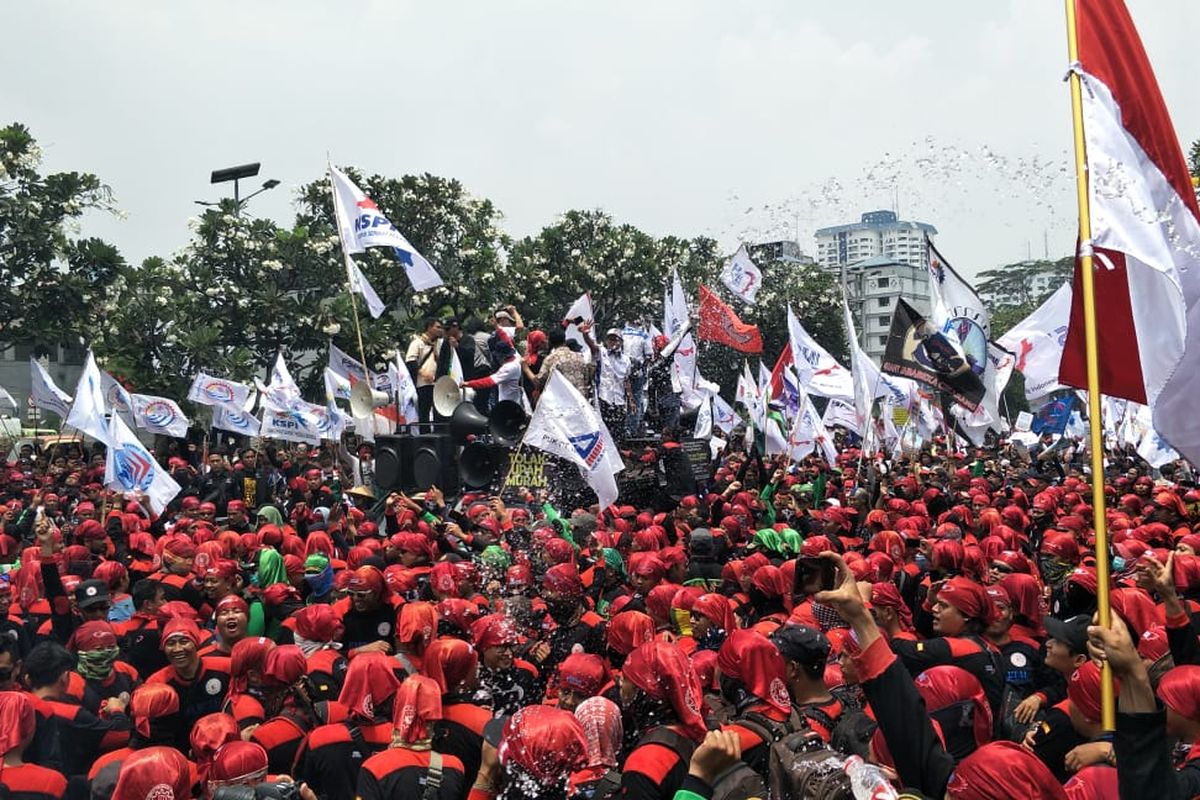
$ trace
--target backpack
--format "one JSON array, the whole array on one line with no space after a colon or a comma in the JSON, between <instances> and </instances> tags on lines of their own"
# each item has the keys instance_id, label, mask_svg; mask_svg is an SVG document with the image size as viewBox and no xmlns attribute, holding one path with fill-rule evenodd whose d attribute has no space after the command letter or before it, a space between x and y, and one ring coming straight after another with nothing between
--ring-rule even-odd
<instances>
[{"instance_id":1,"label":"backpack","mask_svg":"<svg viewBox=\"0 0 1200 800\"><path fill-rule=\"evenodd\" d=\"M600 779L589 785L583 785L579 787L579 797L589 800L609 800L614 797L620 792L622 776L620 771L610 768Z\"/></svg>"},{"instance_id":2,"label":"backpack","mask_svg":"<svg viewBox=\"0 0 1200 800\"><path fill-rule=\"evenodd\" d=\"M712 786L711 800L767 800L768 796L767 789L761 777L742 761L738 761L714 780ZM640 739L639 745L652 743L666 746L675 752L686 766L697 745L694 741L664 726L658 726Z\"/></svg>"},{"instance_id":3,"label":"backpack","mask_svg":"<svg viewBox=\"0 0 1200 800\"><path fill-rule=\"evenodd\" d=\"M830 748L845 755L857 755L865 759L869 757L869 743L877 725L860 709L846 707L843 702L842 712L835 721L823 708L815 706L807 706L802 714L816 718L830 733Z\"/></svg>"},{"instance_id":4,"label":"backpack","mask_svg":"<svg viewBox=\"0 0 1200 800\"><path fill-rule=\"evenodd\" d=\"M842 770L844 758L834 750L826 746L818 734L810 728L801 716L794 709L788 721L780 722L754 712L746 713L736 721L758 734L770 746L766 779L771 800L852 800L849 778Z\"/></svg>"}]
</instances>

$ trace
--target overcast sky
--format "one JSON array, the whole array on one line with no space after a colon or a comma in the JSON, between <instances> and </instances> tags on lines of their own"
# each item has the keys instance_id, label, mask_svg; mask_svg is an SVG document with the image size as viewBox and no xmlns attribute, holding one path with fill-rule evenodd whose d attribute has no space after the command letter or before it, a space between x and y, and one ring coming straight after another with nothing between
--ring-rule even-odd
<instances>
[{"instance_id":1,"label":"overcast sky","mask_svg":"<svg viewBox=\"0 0 1200 800\"><path fill-rule=\"evenodd\" d=\"M1069 253L1075 229L1063 7L1055 0L636 1L574 2L261 2L6 2L3 8L0 104L3 121L24 121L46 148L46 169L94 171L113 188L127 219L89 218L83 232L111 239L132 259L173 252L186 242L195 199L216 199L228 188L207 183L211 169L257 160L282 186L251 201L251 212L290 223L294 188L320 175L326 157L384 175L430 172L461 179L472 192L495 200L514 234L534 233L566 209L599 207L654 234L713 235L731 250L740 239L796 238L811 253L813 229L856 220L861 211L898 205L902 217L937 225L939 250L968 273L1034 255ZM1153 63L1181 140L1200 138L1200 108L1195 101L1195 36L1200 24L1197 0L1127 0Z\"/></svg>"}]
</instances>

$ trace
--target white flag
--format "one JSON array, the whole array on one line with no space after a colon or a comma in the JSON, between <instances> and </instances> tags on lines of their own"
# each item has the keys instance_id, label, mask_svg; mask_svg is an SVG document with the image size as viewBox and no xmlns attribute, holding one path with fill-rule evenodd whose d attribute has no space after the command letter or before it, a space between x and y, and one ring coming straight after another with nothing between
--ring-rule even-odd
<instances>
[{"instance_id":1,"label":"white flag","mask_svg":"<svg viewBox=\"0 0 1200 800\"><path fill-rule=\"evenodd\" d=\"M851 312L843 296L843 314L849 346L854 394L854 404L856 419L860 431L866 431L877 390L880 388L880 371L870 358L861 348L859 344Z\"/></svg>"},{"instance_id":2,"label":"white flag","mask_svg":"<svg viewBox=\"0 0 1200 800\"><path fill-rule=\"evenodd\" d=\"M76 388L75 398L64 425L72 427L102 442L107 442L108 426L105 419L106 412L101 377L92 352L89 350L85 360L85 364Z\"/></svg>"},{"instance_id":3,"label":"white flag","mask_svg":"<svg viewBox=\"0 0 1200 800\"><path fill-rule=\"evenodd\" d=\"M713 425L721 430L727 435L732 432L740 420L737 415L735 409L731 406L718 395L713 393L712 398L712 411Z\"/></svg>"},{"instance_id":4,"label":"white flag","mask_svg":"<svg viewBox=\"0 0 1200 800\"><path fill-rule=\"evenodd\" d=\"M118 381L106 371L101 370L100 375L103 395L106 406L109 410L128 415L132 414L132 402L130 394Z\"/></svg>"},{"instance_id":5,"label":"white flag","mask_svg":"<svg viewBox=\"0 0 1200 800\"><path fill-rule=\"evenodd\" d=\"M388 389L384 389L377 385L376 388L382 391L388 391L389 395L396 398L396 402L399 407L399 415L408 423L416 422L419 418L416 387L406 365L402 361L398 352L395 364L389 370L390 383Z\"/></svg>"},{"instance_id":6,"label":"white flag","mask_svg":"<svg viewBox=\"0 0 1200 800\"><path fill-rule=\"evenodd\" d=\"M853 401L854 394L852 374L808 334L789 307L787 313L789 343L792 350L793 362L801 386L810 394Z\"/></svg>"},{"instance_id":7,"label":"white flag","mask_svg":"<svg viewBox=\"0 0 1200 800\"><path fill-rule=\"evenodd\" d=\"M788 439L781 422L781 417L777 414L773 413L765 416L763 429L764 437L764 455L771 456L787 453L788 449Z\"/></svg>"},{"instance_id":8,"label":"white flag","mask_svg":"<svg viewBox=\"0 0 1200 800\"><path fill-rule=\"evenodd\" d=\"M0 386L0 402L4 402L10 405L15 409L19 408L19 407L16 401L4 386Z\"/></svg>"},{"instance_id":9,"label":"white flag","mask_svg":"<svg viewBox=\"0 0 1200 800\"><path fill-rule=\"evenodd\" d=\"M134 393L130 395L133 409L134 419L138 427L151 432L185 439L190 422L178 405L172 400L161 397Z\"/></svg>"},{"instance_id":10,"label":"white flag","mask_svg":"<svg viewBox=\"0 0 1200 800\"><path fill-rule=\"evenodd\" d=\"M31 376L31 398L34 406L40 409L53 412L61 418L66 419L72 398L59 388L39 362L31 356L30 360Z\"/></svg>"},{"instance_id":11,"label":"white flag","mask_svg":"<svg viewBox=\"0 0 1200 800\"><path fill-rule=\"evenodd\" d=\"M369 198L342 172L330 165L336 219L343 248L346 253L362 253L369 247L391 247L401 261L414 290L419 291L443 285L443 281L433 267L408 241L404 236L379 210L374 201Z\"/></svg>"},{"instance_id":12,"label":"white flag","mask_svg":"<svg viewBox=\"0 0 1200 800\"><path fill-rule=\"evenodd\" d=\"M580 346L586 360L591 360L590 349L586 347L586 342L575 321L580 319L581 323L594 323L594 310L589 293L584 293L569 308L563 318L566 323L565 335L568 340L576 341Z\"/></svg>"},{"instance_id":13,"label":"white flag","mask_svg":"<svg viewBox=\"0 0 1200 800\"><path fill-rule=\"evenodd\" d=\"M301 442L316 445L320 444L321 437L316 421L309 416L294 408L281 408L266 401L266 396L261 411L262 418L259 433L261 437Z\"/></svg>"},{"instance_id":14,"label":"white flag","mask_svg":"<svg viewBox=\"0 0 1200 800\"><path fill-rule=\"evenodd\" d=\"M1024 375L1027 400L1033 401L1064 387L1058 382L1059 368L1065 346L1072 300L1072 287L1069 281L1062 286L1031 314L998 339L998 344L1016 355L1015 369Z\"/></svg>"},{"instance_id":15,"label":"white flag","mask_svg":"<svg viewBox=\"0 0 1200 800\"><path fill-rule=\"evenodd\" d=\"M350 290L362 295L372 319L378 319L386 311L386 306L366 277L355 263L349 253L343 253L345 262Z\"/></svg>"},{"instance_id":16,"label":"white flag","mask_svg":"<svg viewBox=\"0 0 1200 800\"><path fill-rule=\"evenodd\" d=\"M180 491L180 487L156 461L151 454L122 420L120 414L112 414L109 420L106 438L108 445L104 481L107 489L127 493L141 493L145 495L154 514L160 514Z\"/></svg>"},{"instance_id":17,"label":"white flag","mask_svg":"<svg viewBox=\"0 0 1200 800\"><path fill-rule=\"evenodd\" d=\"M818 448L830 465L835 464L837 455L832 436L828 431L806 392L801 388L799 392L799 407L788 437L788 453L790 458L798 461Z\"/></svg>"},{"instance_id":18,"label":"white flag","mask_svg":"<svg viewBox=\"0 0 1200 800\"><path fill-rule=\"evenodd\" d=\"M343 351L331 342L329 346L328 366L333 372L352 383L356 381L365 379L367 375L367 370L364 364Z\"/></svg>"},{"instance_id":19,"label":"white flag","mask_svg":"<svg viewBox=\"0 0 1200 800\"><path fill-rule=\"evenodd\" d=\"M249 437L258 436L261 429L261 421L249 413L242 411L236 411L217 404L213 409L212 427L218 429Z\"/></svg>"},{"instance_id":20,"label":"white flag","mask_svg":"<svg viewBox=\"0 0 1200 800\"><path fill-rule=\"evenodd\" d=\"M673 269L671 286L666 290L664 300L664 310L663 333L670 339L683 329L689 317L689 309L680 279L677 272Z\"/></svg>"},{"instance_id":21,"label":"white flag","mask_svg":"<svg viewBox=\"0 0 1200 800\"><path fill-rule=\"evenodd\" d=\"M862 430L859 426L855 409L851 403L837 399L830 399L823 416L822 421L827 430L837 425L862 436Z\"/></svg>"},{"instance_id":22,"label":"white flag","mask_svg":"<svg viewBox=\"0 0 1200 800\"><path fill-rule=\"evenodd\" d=\"M761 272L750 257L746 247L743 243L733 256L726 261L720 276L724 285L748 304L754 304L757 292L761 286L762 278Z\"/></svg>"},{"instance_id":23,"label":"white flag","mask_svg":"<svg viewBox=\"0 0 1200 800\"><path fill-rule=\"evenodd\" d=\"M1137 447L1137 452L1139 456L1156 469L1180 458L1179 453L1172 448L1154 429L1150 428L1144 434Z\"/></svg>"},{"instance_id":24,"label":"white flag","mask_svg":"<svg viewBox=\"0 0 1200 800\"><path fill-rule=\"evenodd\" d=\"M256 385L262 396L263 407L272 406L277 410L290 408L303 402L299 388L292 377L282 353L279 352L270 374L270 381L264 385L259 379L255 378Z\"/></svg>"},{"instance_id":25,"label":"white flag","mask_svg":"<svg viewBox=\"0 0 1200 800\"><path fill-rule=\"evenodd\" d=\"M332 399L336 398L345 400L349 400L351 395L352 387L351 381L339 374L331 367L325 367L323 374L327 399Z\"/></svg>"},{"instance_id":26,"label":"white flag","mask_svg":"<svg viewBox=\"0 0 1200 800\"><path fill-rule=\"evenodd\" d=\"M216 407L223 407L235 413L248 413L253 404L255 397L253 389L250 385L212 376L200 371L195 378L188 392L187 400L194 403Z\"/></svg>"},{"instance_id":27,"label":"white flag","mask_svg":"<svg viewBox=\"0 0 1200 800\"><path fill-rule=\"evenodd\" d=\"M598 413L569 381L556 371L550 376L525 433L523 444L543 450L576 464L590 487L596 492L601 509L606 509L617 501L618 493L615 476L624 466L611 435Z\"/></svg>"},{"instance_id":28,"label":"white flag","mask_svg":"<svg viewBox=\"0 0 1200 800\"><path fill-rule=\"evenodd\" d=\"M713 422L712 405L711 400L706 398L700 402L697 412L697 418L692 437L696 439L706 439L711 437L713 428Z\"/></svg>"}]
</instances>

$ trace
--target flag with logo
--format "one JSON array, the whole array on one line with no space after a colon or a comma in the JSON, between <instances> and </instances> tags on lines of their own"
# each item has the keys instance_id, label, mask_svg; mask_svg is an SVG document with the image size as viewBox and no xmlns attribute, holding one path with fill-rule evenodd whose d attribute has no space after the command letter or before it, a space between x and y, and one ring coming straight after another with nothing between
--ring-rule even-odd
<instances>
[{"instance_id":1,"label":"flag with logo","mask_svg":"<svg viewBox=\"0 0 1200 800\"><path fill-rule=\"evenodd\" d=\"M762 282L762 274L751 258L745 244L742 244L733 256L726 261L721 273L721 280L728 289L749 304L754 304L756 296Z\"/></svg>"},{"instance_id":2,"label":"flag with logo","mask_svg":"<svg viewBox=\"0 0 1200 800\"><path fill-rule=\"evenodd\" d=\"M957 340L948 336L937 326L931 324L905 301L900 298L894 311L881 368L884 373L917 381L949 395L959 404L972 411L979 407L985 391L980 375L973 370Z\"/></svg>"},{"instance_id":3,"label":"flag with logo","mask_svg":"<svg viewBox=\"0 0 1200 800\"><path fill-rule=\"evenodd\" d=\"M792 362L801 385L811 395L852 400L854 396L853 381L850 371L845 368L808 334L789 306L787 313L787 319Z\"/></svg>"},{"instance_id":4,"label":"flag with logo","mask_svg":"<svg viewBox=\"0 0 1200 800\"><path fill-rule=\"evenodd\" d=\"M861 429L859 425L855 409L852 403L838 399L831 398L821 419L827 430L839 426L861 436Z\"/></svg>"},{"instance_id":5,"label":"flag with logo","mask_svg":"<svg viewBox=\"0 0 1200 800\"><path fill-rule=\"evenodd\" d=\"M761 335L757 326L742 322L732 308L720 300L711 290L702 284L699 287L700 306L697 338L702 341L714 341L728 346L742 353L761 353L763 349Z\"/></svg>"},{"instance_id":6,"label":"flag with logo","mask_svg":"<svg viewBox=\"0 0 1200 800\"><path fill-rule=\"evenodd\" d=\"M1015 369L1024 375L1026 399L1032 401L1064 388L1057 380L1067 336L1072 300L1072 285L1067 281L1033 312L999 338L996 343L1015 354Z\"/></svg>"},{"instance_id":7,"label":"flag with logo","mask_svg":"<svg viewBox=\"0 0 1200 800\"><path fill-rule=\"evenodd\" d=\"M260 420L248 412L235 410L219 405L213 406L212 423L213 428L249 437L258 436L262 426Z\"/></svg>"},{"instance_id":8,"label":"flag with logo","mask_svg":"<svg viewBox=\"0 0 1200 800\"><path fill-rule=\"evenodd\" d=\"M134 419L138 427L153 433L161 434L177 438L186 438L190 422L178 405L172 400L161 397L134 393L130 395L133 409Z\"/></svg>"},{"instance_id":9,"label":"flag with logo","mask_svg":"<svg viewBox=\"0 0 1200 800\"><path fill-rule=\"evenodd\" d=\"M1035 414L1031 426L1031 431L1039 435L1044 433L1061 434L1065 431L1074 405L1075 397L1074 393L1069 392L1051 399L1042 405Z\"/></svg>"},{"instance_id":10,"label":"flag with logo","mask_svg":"<svg viewBox=\"0 0 1200 800\"><path fill-rule=\"evenodd\" d=\"M255 400L254 389L249 385L200 372L194 379L186 399L193 403L217 407L224 407L236 413L248 413Z\"/></svg>"},{"instance_id":11,"label":"flag with logo","mask_svg":"<svg viewBox=\"0 0 1200 800\"><path fill-rule=\"evenodd\" d=\"M330 342L328 356L328 366L331 371L353 383L366 378L367 370L362 363Z\"/></svg>"},{"instance_id":12,"label":"flag with logo","mask_svg":"<svg viewBox=\"0 0 1200 800\"><path fill-rule=\"evenodd\" d=\"M299 388L292 377L283 355L279 352L272 368L269 383L263 384L259 379L255 378L256 385L262 396L262 402L264 407L269 405L277 409L286 409L303 402Z\"/></svg>"},{"instance_id":13,"label":"flag with logo","mask_svg":"<svg viewBox=\"0 0 1200 800\"><path fill-rule=\"evenodd\" d=\"M601 509L606 509L617 501L618 495L616 475L624 466L611 435L598 413L569 381L556 371L551 376L545 387L524 435L523 444L540 449L576 464L587 483L597 495Z\"/></svg>"},{"instance_id":14,"label":"flag with logo","mask_svg":"<svg viewBox=\"0 0 1200 800\"><path fill-rule=\"evenodd\" d=\"M722 431L728 436L736 427L740 420L734 408L730 405L718 394L711 395L712 405L712 415L713 425Z\"/></svg>"},{"instance_id":15,"label":"flag with logo","mask_svg":"<svg viewBox=\"0 0 1200 800\"><path fill-rule=\"evenodd\" d=\"M693 432L692 437L696 439L707 439L712 436L713 424L712 404L710 399L704 398L701 402L697 410L697 417Z\"/></svg>"},{"instance_id":16,"label":"flag with logo","mask_svg":"<svg viewBox=\"0 0 1200 800\"><path fill-rule=\"evenodd\" d=\"M407 275L415 292L443 285L443 281L433 267L379 209L375 202L368 197L341 171L331 165L329 167L339 233L345 254L364 253L368 247L390 247L404 266Z\"/></svg>"},{"instance_id":17,"label":"flag with logo","mask_svg":"<svg viewBox=\"0 0 1200 800\"><path fill-rule=\"evenodd\" d=\"M321 436L316 419L299 405L288 407L280 407L268 402L265 396L261 411L261 421L259 432L260 437L307 443L314 446L320 444Z\"/></svg>"},{"instance_id":18,"label":"flag with logo","mask_svg":"<svg viewBox=\"0 0 1200 800\"><path fill-rule=\"evenodd\" d=\"M161 514L181 489L164 468L159 465L151 454L124 422L119 414L112 414L109 419L105 439L107 446L104 484L106 488L128 494L141 494L145 496L152 512L157 515Z\"/></svg>"},{"instance_id":19,"label":"flag with logo","mask_svg":"<svg viewBox=\"0 0 1200 800\"><path fill-rule=\"evenodd\" d=\"M334 371L332 368L328 366L324 368L323 377L326 395L328 399L338 399L349 400L351 396L352 385L350 380Z\"/></svg>"},{"instance_id":20,"label":"flag with logo","mask_svg":"<svg viewBox=\"0 0 1200 800\"><path fill-rule=\"evenodd\" d=\"M129 391L111 375L106 371L101 370L100 375L103 395L106 406L109 410L127 415L127 421L132 413L132 401Z\"/></svg>"},{"instance_id":21,"label":"flag with logo","mask_svg":"<svg viewBox=\"0 0 1200 800\"><path fill-rule=\"evenodd\" d=\"M565 335L568 340L577 342L585 359L590 361L591 353L578 326L582 324L594 323L594 312L590 294L585 292L569 308L563 318L565 325Z\"/></svg>"},{"instance_id":22,"label":"flag with logo","mask_svg":"<svg viewBox=\"0 0 1200 800\"><path fill-rule=\"evenodd\" d=\"M92 353L89 349L84 367L77 384L74 401L64 422L66 426L72 427L102 442L107 441L108 427L106 420L106 411L101 376Z\"/></svg>"}]
</instances>

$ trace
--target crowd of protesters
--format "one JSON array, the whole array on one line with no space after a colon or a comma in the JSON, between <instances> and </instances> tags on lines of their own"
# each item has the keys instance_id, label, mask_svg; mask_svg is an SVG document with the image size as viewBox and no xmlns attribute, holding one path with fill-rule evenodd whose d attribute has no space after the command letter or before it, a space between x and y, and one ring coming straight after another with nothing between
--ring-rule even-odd
<instances>
[{"instance_id":1,"label":"crowd of protesters","mask_svg":"<svg viewBox=\"0 0 1200 800\"><path fill-rule=\"evenodd\" d=\"M179 451L165 461L184 491L156 518L138 498L104 490L102 451L42 456L25 447L0 475L0 787L12 797L162 800L282 795L334 800L544 798L672 800L766 796L848 797L843 760L858 755L898 789L932 798L1191 798L1200 785L1200 652L1193 618L1200 604L1200 496L1183 469L1153 471L1130 456L1114 457L1104 481L1113 574L1111 627L1097 626L1097 560L1090 479L1065 449L963 448L940 438L901 458L865 454L839 437L839 461L788 462L729 446L698 491L678 498L659 492L639 505L556 507L556 493L466 494L375 492L370 447L245 447L237 452ZM1115 673L1118 705L1115 732L1101 724L1101 665ZM616 330L595 361L624 360ZM630 387L609 385L614 406Z\"/></svg>"}]
</instances>

